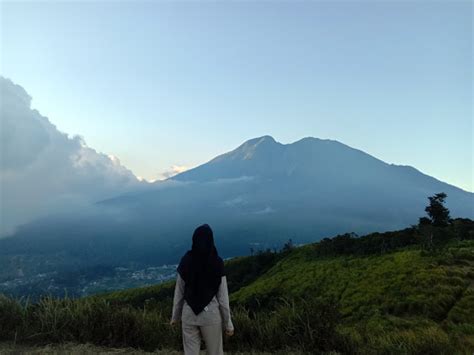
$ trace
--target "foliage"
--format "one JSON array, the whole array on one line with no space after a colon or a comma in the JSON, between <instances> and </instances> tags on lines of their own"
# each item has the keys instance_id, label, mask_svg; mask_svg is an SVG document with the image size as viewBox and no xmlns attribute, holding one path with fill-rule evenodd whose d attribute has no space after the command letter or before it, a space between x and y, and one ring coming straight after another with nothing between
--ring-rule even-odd
<instances>
[{"instance_id":1,"label":"foliage","mask_svg":"<svg viewBox=\"0 0 474 355\"><path fill-rule=\"evenodd\" d=\"M281 251L283 253L287 253L294 249L293 239L292 241L291 237L284 245Z\"/></svg>"},{"instance_id":2,"label":"foliage","mask_svg":"<svg viewBox=\"0 0 474 355\"><path fill-rule=\"evenodd\" d=\"M283 297L276 300L274 309L268 312L252 311L241 305L236 306L234 313L234 322L238 330L233 338L228 339L228 349L274 351L284 349L288 350L297 349L304 352L315 353L334 351L343 351L350 347L347 342L350 341L336 330L341 321L338 305L333 301L323 301L318 299L292 298Z\"/></svg>"},{"instance_id":3,"label":"foliage","mask_svg":"<svg viewBox=\"0 0 474 355\"><path fill-rule=\"evenodd\" d=\"M281 253L277 253L268 249L266 250L262 250L251 256L245 257L240 257L229 260L225 265L226 275L227 275L229 292L231 293L251 283L266 272L280 260L285 256Z\"/></svg>"},{"instance_id":4,"label":"foliage","mask_svg":"<svg viewBox=\"0 0 474 355\"><path fill-rule=\"evenodd\" d=\"M430 218L431 222L434 226L441 227L447 226L450 221L450 213L448 209L444 206L445 198L448 196L444 193L438 193L433 196L428 197L430 203L425 209L425 210Z\"/></svg>"}]
</instances>

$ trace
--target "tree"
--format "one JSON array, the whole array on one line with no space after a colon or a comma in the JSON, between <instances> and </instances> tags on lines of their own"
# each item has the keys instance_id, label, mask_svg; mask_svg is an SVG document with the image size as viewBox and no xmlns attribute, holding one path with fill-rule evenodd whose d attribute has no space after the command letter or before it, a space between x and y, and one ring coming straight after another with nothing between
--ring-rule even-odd
<instances>
[{"instance_id":1,"label":"tree","mask_svg":"<svg viewBox=\"0 0 474 355\"><path fill-rule=\"evenodd\" d=\"M284 245L282 249L282 253L283 252L291 251L294 247L292 239L290 238Z\"/></svg>"},{"instance_id":2,"label":"tree","mask_svg":"<svg viewBox=\"0 0 474 355\"><path fill-rule=\"evenodd\" d=\"M419 226L431 225L431 219L426 217L423 217L419 218Z\"/></svg>"},{"instance_id":3,"label":"tree","mask_svg":"<svg viewBox=\"0 0 474 355\"><path fill-rule=\"evenodd\" d=\"M445 227L451 224L450 213L448 209L443 205L447 196L445 193L441 192L429 197L430 204L424 208L428 216L419 218L418 228L420 233L419 236L423 249L432 250L443 245L450 236L449 230Z\"/></svg>"},{"instance_id":4,"label":"tree","mask_svg":"<svg viewBox=\"0 0 474 355\"><path fill-rule=\"evenodd\" d=\"M450 222L450 213L448 209L444 206L445 198L448 196L442 192L436 194L433 196L428 197L430 203L425 209L431 221L431 224L436 227L442 227L447 226ZM426 220L419 219L421 223L426 222Z\"/></svg>"}]
</instances>

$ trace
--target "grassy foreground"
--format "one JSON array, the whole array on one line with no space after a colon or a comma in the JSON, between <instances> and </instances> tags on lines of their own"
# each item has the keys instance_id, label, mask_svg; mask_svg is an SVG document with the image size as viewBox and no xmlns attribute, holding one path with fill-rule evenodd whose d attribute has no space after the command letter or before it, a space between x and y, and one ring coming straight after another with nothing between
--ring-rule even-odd
<instances>
[{"instance_id":1,"label":"grassy foreground","mask_svg":"<svg viewBox=\"0 0 474 355\"><path fill-rule=\"evenodd\" d=\"M376 354L406 353L421 354L472 354L474 350L474 246L472 221L459 221L456 225L440 228L435 234L440 242L426 247L423 231L413 228L391 233L379 233L359 238L346 235L297 248L289 247L278 253L266 251L253 256L237 258L226 263L235 331L235 337L225 339L225 349L230 352L311 353L353 353ZM0 340L15 344L43 346L53 343L71 342L112 348L130 348L167 353L181 350L181 332L179 327L171 328L168 324L170 316L174 282L155 286L121 291L78 299L56 299L47 297L35 304L0 296Z\"/></svg>"}]
</instances>

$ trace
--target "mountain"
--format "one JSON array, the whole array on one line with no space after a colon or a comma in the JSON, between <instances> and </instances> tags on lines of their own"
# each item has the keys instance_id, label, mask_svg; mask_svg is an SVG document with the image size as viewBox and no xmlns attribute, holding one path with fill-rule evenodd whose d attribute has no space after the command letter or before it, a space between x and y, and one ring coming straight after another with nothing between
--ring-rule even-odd
<instances>
[{"instance_id":1,"label":"mountain","mask_svg":"<svg viewBox=\"0 0 474 355\"><path fill-rule=\"evenodd\" d=\"M474 214L473 206L474 194L465 191L424 174L412 167L388 164L368 154L333 140L325 140L309 137L290 144L277 143L271 136L263 136L248 141L232 151L217 157L205 164L170 178L175 181L208 183L229 179L239 179L258 180L259 184L257 193L261 200L257 202L257 195L235 196L232 200L235 205L250 200L260 204L262 210L277 210L270 204L292 201L304 204L309 203L323 213L337 210L339 219L346 217L339 212L345 211L348 217L365 218L356 228L370 224L378 213L384 213L383 228L400 226L415 222L421 207L426 204L426 197L437 191L445 191L449 197L448 205L454 215L470 217Z\"/></svg>"},{"instance_id":2,"label":"mountain","mask_svg":"<svg viewBox=\"0 0 474 355\"><path fill-rule=\"evenodd\" d=\"M188 239L196 225L207 222L216 228L218 239L227 256L247 251L251 244L270 246L280 245L290 237L301 243L313 241L325 236L345 232L366 233L377 230L391 230L417 223L428 201L427 197L443 190L448 196L447 205L453 216L473 218L474 194L470 193L426 175L411 167L388 164L365 153L336 141L313 138L305 138L291 144L280 144L268 135L247 141L232 151L219 156L202 165L172 177L164 183L156 183L151 190L135 194L129 194L100 202L104 208L136 217L139 224L151 227L173 241L175 247L185 249L189 243Z\"/></svg>"},{"instance_id":3,"label":"mountain","mask_svg":"<svg viewBox=\"0 0 474 355\"><path fill-rule=\"evenodd\" d=\"M204 164L161 182L151 184L145 189L137 190L98 202L81 213L53 215L22 226L14 236L0 241L0 258L6 266L3 277L10 277L21 268L23 274L46 272L54 269L75 270L96 265L121 266L176 263L184 251L189 248L192 233L197 224L208 223L214 228L217 245L224 256L247 254L250 249L278 248L291 237L296 244L316 241L326 236L349 232L363 234L375 231L396 230L418 222L428 202L427 197L442 191L448 195L446 204L453 217L474 218L474 194L438 180L411 167L388 164L368 154L336 141L313 138L305 138L291 144L280 144L268 135L247 141L232 151L219 156Z\"/></svg>"}]
</instances>

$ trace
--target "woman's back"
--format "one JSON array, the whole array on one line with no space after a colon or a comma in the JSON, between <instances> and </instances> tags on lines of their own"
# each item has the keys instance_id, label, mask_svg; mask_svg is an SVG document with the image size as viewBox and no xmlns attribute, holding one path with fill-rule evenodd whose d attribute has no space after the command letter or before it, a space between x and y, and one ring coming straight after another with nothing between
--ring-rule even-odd
<instances>
[{"instance_id":1,"label":"woman's back","mask_svg":"<svg viewBox=\"0 0 474 355\"><path fill-rule=\"evenodd\" d=\"M203 311L196 315L186 301L183 302L182 314L181 321L189 324L198 325L208 325L220 323L222 322L225 330L232 330L234 329L231 318L228 291L226 276L222 276L221 283L217 293L205 307ZM184 292L179 289L184 289L185 283L178 273L177 280L177 286L175 294L175 299L173 313L175 319L179 311L178 308L178 301L180 297L183 297Z\"/></svg>"},{"instance_id":2,"label":"woman's back","mask_svg":"<svg viewBox=\"0 0 474 355\"><path fill-rule=\"evenodd\" d=\"M193 248L185 254L179 264L174 296L171 324L182 321L183 343L185 354L199 354L201 339L201 333L204 338L206 345L209 354L223 354L222 343L222 328L226 329L226 334L233 335L234 328L232 323L229 302L227 282L224 272L224 265L222 260L218 255L214 243L212 231L208 225L202 225L196 229L193 235Z\"/></svg>"}]
</instances>

